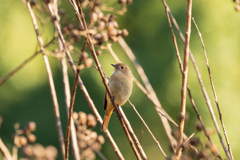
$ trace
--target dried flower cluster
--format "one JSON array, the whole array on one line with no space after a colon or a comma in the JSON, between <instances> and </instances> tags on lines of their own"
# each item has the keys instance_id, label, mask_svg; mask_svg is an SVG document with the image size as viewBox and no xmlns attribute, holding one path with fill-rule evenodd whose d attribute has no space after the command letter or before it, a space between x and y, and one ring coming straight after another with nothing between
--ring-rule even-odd
<instances>
[{"instance_id":1,"label":"dried flower cluster","mask_svg":"<svg viewBox=\"0 0 240 160\"><path fill-rule=\"evenodd\" d=\"M184 143L183 150L183 155L181 158L181 160L191 160L190 156L191 157L194 157L194 152L190 149L190 145L194 146L194 147L198 148L199 152L199 157L200 159L213 160L216 158L217 154L217 152L215 148L204 136L201 139L198 137L193 136L187 143ZM195 128L200 135L201 133L202 131L203 133L203 127L202 125L198 120L195 124ZM206 131L207 136L209 137L215 133L213 128L207 128ZM179 136L179 131L178 129L174 129L173 131L172 129L172 135L177 139ZM176 159L175 155L169 157L169 160L174 160Z\"/></svg>"},{"instance_id":2,"label":"dried flower cluster","mask_svg":"<svg viewBox=\"0 0 240 160\"><path fill-rule=\"evenodd\" d=\"M74 122L76 127L78 143L79 148L81 157L81 159L90 160L92 160L96 158L96 156L94 152L101 150L102 146L105 142L105 140L103 136L102 135L98 135L95 131L91 130L95 127L97 123L95 117L91 114L87 114L83 112L76 113L78 112L74 112L73 115Z\"/></svg>"},{"instance_id":3,"label":"dried flower cluster","mask_svg":"<svg viewBox=\"0 0 240 160\"><path fill-rule=\"evenodd\" d=\"M56 147L50 145L45 148L40 144L38 143L34 144L30 144L30 143L34 143L36 141L36 137L32 132L36 130L36 123L32 121L31 122L30 120L24 128L25 129L19 129L19 124L16 124L15 127L16 133L14 137L14 143L17 148L21 149L22 157L22 159L27 158L27 159L36 160L34 159L41 160L54 160L57 158L58 152L56 148Z\"/></svg>"}]
</instances>

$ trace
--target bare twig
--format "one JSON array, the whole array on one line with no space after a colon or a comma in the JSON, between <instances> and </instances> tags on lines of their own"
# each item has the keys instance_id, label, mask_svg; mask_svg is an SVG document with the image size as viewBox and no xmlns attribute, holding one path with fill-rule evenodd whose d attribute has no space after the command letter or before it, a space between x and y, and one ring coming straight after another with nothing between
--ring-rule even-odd
<instances>
[{"instance_id":1,"label":"bare twig","mask_svg":"<svg viewBox=\"0 0 240 160\"><path fill-rule=\"evenodd\" d=\"M187 15L186 30L185 39L184 56L183 66L182 79L181 99L181 105L179 117L179 136L178 143L177 147L176 154L177 159L180 159L182 147L183 135L185 119L186 105L187 86L188 65L189 50L189 46L191 29L191 24L192 6L192 0L188 0L187 7Z\"/></svg>"},{"instance_id":2,"label":"bare twig","mask_svg":"<svg viewBox=\"0 0 240 160\"><path fill-rule=\"evenodd\" d=\"M67 65L64 52L63 45L59 38L58 40L59 42L59 50L61 54L61 60L60 58L62 69L63 80L64 86L65 99L66 107L66 111L67 115L69 115L70 101L71 96L70 93L70 88L68 76ZM75 160L80 160L79 148L77 142L76 129L75 131L74 121L72 120L71 123L71 142L72 140L71 146L72 144L72 150ZM52 7L54 8L54 12L57 17L58 17L57 22L58 24L60 21L60 17L58 15L58 7L57 0L53 0ZM71 118L72 119L72 116Z\"/></svg>"},{"instance_id":3,"label":"bare twig","mask_svg":"<svg viewBox=\"0 0 240 160\"><path fill-rule=\"evenodd\" d=\"M227 132L224 125L222 118L222 116L218 102L217 97L214 86L212 78L210 71L209 63L206 52L203 40L201 34L195 21L193 17L192 19L196 28L198 32L198 34L200 38L202 45L206 61L206 63L210 79L210 81L212 88L213 93L215 98L215 102L218 110L219 116L220 121L224 132L225 137L228 147L228 151L227 150L224 146L224 144L220 134L220 131L217 130L217 131L219 135L220 140L224 148L226 154L228 157L228 153L227 153L229 150L229 153L231 157L232 160L233 158L233 157L230 145L227 134Z\"/></svg>"},{"instance_id":4,"label":"bare twig","mask_svg":"<svg viewBox=\"0 0 240 160\"><path fill-rule=\"evenodd\" d=\"M76 72L74 84L72 89L71 98L69 112L68 121L66 134L65 145L65 159L68 160L68 157L69 143L70 130L72 118L73 107L76 93L76 91L78 80L78 76L80 71L81 70L77 69L77 74ZM81 51L82 53L80 54L83 54L85 50L86 46L86 42L87 42L85 39L83 47ZM83 56L80 56L78 64L79 66L83 60Z\"/></svg>"},{"instance_id":5,"label":"bare twig","mask_svg":"<svg viewBox=\"0 0 240 160\"><path fill-rule=\"evenodd\" d=\"M8 160L13 160L13 158L10 153L9 151L3 142L1 138L0 139L0 150L4 158L6 158Z\"/></svg>"},{"instance_id":6,"label":"bare twig","mask_svg":"<svg viewBox=\"0 0 240 160\"><path fill-rule=\"evenodd\" d=\"M110 90L107 83L107 79L102 69L96 54L92 43L91 37L87 34L88 45L91 52L94 60L98 68L98 70L100 74L107 92L110 97L112 97ZM76 6L74 7L76 15L77 14L80 14L76 17L82 17L78 20L80 20L80 24L84 27L85 30L88 30L84 17L82 10L82 9L81 5L79 1L77 1L78 7L78 11L76 10ZM124 131L128 138L128 133L129 135L127 128L130 129L131 127L124 123L123 119L120 118L120 113L119 113L116 105L114 101L112 102L115 108L115 110L118 116L120 119L120 122L122 126ZM136 145L139 152L143 159L147 159L147 158L141 146L137 141L134 141ZM132 144L131 146L136 156L138 157L137 152L136 153L135 148ZM132 136L133 139L137 139L132 135L135 135L134 132L129 131ZM130 144L132 143L130 138L129 140ZM79 13L78 12L79 10Z\"/></svg>"},{"instance_id":7,"label":"bare twig","mask_svg":"<svg viewBox=\"0 0 240 160\"><path fill-rule=\"evenodd\" d=\"M138 112L135 107L130 101L129 99L128 101L130 105L131 105L135 112L141 120L149 132L152 137L156 143L158 147L161 151L163 154L166 159L167 157L165 153L157 140L153 134L144 120Z\"/></svg>"},{"instance_id":8,"label":"bare twig","mask_svg":"<svg viewBox=\"0 0 240 160\"><path fill-rule=\"evenodd\" d=\"M59 107L58 103L57 98L56 92L53 80L52 74L49 63L47 56L45 54L45 50L43 46L43 41L39 33L37 22L33 11L28 0L26 4L30 13L34 27L37 37L38 43L40 47L41 52L43 56L44 61L46 68L47 71L50 88L53 102L55 114L55 118L57 127L59 141L62 155L64 158L64 146L63 135L60 118Z\"/></svg>"},{"instance_id":9,"label":"bare twig","mask_svg":"<svg viewBox=\"0 0 240 160\"><path fill-rule=\"evenodd\" d=\"M82 80L81 79L79 75L78 77L78 83L83 93L85 98L87 101L89 106L93 112L96 118L100 125L102 125L102 119L96 108L85 87ZM68 59L68 61L72 70L75 76L76 74L76 68L73 61L69 51L67 48L65 40L62 33L60 29L60 27L58 23L54 21L54 23L54 25L58 34L59 38L63 45L64 52L65 52ZM124 160L124 158L121 153L118 147L112 137L108 130L105 132L104 132L106 137L110 143L116 154L119 159ZM49 9L50 13L51 16L53 20L55 20L56 17L52 9L51 5L47 5Z\"/></svg>"},{"instance_id":10,"label":"bare twig","mask_svg":"<svg viewBox=\"0 0 240 160\"><path fill-rule=\"evenodd\" d=\"M14 75L21 69L29 62L37 55L39 54L37 53L41 53L41 50L37 51L32 55L32 56L27 59L21 64L12 71L5 76L0 79L0 86L8 79L12 76ZM44 48L45 48L51 44L56 38L57 37L52 37L54 38L45 45L44 44Z\"/></svg>"}]
</instances>

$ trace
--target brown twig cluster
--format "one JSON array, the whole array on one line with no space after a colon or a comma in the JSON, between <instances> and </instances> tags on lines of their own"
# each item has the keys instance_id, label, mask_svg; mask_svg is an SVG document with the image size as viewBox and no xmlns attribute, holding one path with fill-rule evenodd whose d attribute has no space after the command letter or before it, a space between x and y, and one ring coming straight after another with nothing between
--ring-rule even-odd
<instances>
[{"instance_id":1,"label":"brown twig cluster","mask_svg":"<svg viewBox=\"0 0 240 160\"><path fill-rule=\"evenodd\" d=\"M72 147L75 160L86 159L91 160L96 158L96 154L103 159L107 159L100 151L105 141L104 137L98 134L92 129L97 125L97 121L101 125L102 119L89 94L81 78L80 73L82 69L94 66L99 73L108 94L112 97L107 83L107 79L98 57L103 54L105 50L109 51L117 62L121 62L111 46L112 43L118 42L134 65L144 85L143 85L135 78L134 80L137 85L152 102L161 120L173 150L173 156L167 156L160 144L136 109L134 105L129 101L135 111L144 124L159 148L166 159L174 159L189 160L196 156L199 159L222 159L217 148L214 144L210 137L214 133L218 134L226 155L228 159L233 159L233 157L221 114L213 84L207 57L204 45L203 46L211 83L224 133L228 148L225 147L211 104L192 53L190 50L190 40L192 8L192 0L188 0L187 11L187 18L185 38L179 28L175 19L171 13L169 8L164 0L163 2L171 31L180 69L182 76L181 105L178 124L171 118L163 108L141 65L137 61L135 55L122 37L130 35L126 29L120 29L115 15L123 15L127 10L127 5L132 3L132 0L117 0L111 7L105 1L101 2L98 0L69 0L78 19L74 22L67 17L64 9L58 9L58 5L57 0L43 0L44 3L38 2L34 0L30 2L27 0L23 0L27 6L30 13L40 49L41 50L37 52L18 67L0 80L1 85L24 66L39 53L42 53L48 76L51 94L54 107L56 123L61 151L62 157L66 160L68 160L69 146L69 140L71 135ZM27 143L36 142L36 138L32 132L36 127L35 122L30 122L23 130L19 130L17 124L15 128L16 132L14 139L13 158L16 159L18 148L22 148L23 155L30 159L56 159L57 155L57 151L55 147L49 146L45 148L39 144L32 145ZM193 63L205 98L217 132L212 129L206 129L194 101L189 87L187 83L188 63L189 56ZM68 116L68 122L66 134L65 143L61 124L57 97L55 89L51 69L48 60L47 55L53 56L61 60L64 83L66 108ZM137 159L148 159L143 148L122 109L115 109L117 115L132 149ZM189 96L194 110L199 120L195 125L197 132L204 131L207 141L203 138L197 138L193 132L188 138L184 133L184 127L187 119L186 108L187 91ZM73 111L77 86L78 83L94 115L81 112L77 113ZM38 18L41 25L45 24L49 22L54 24L55 32L53 40L45 45L41 36L37 22ZM184 57L182 63L173 29L171 23L175 26L184 44ZM124 158L108 130L104 133L110 143L119 160ZM71 95L67 69L67 62L68 62L75 76L74 84ZM46 50L49 45L54 43L58 39L58 47L51 52ZM10 157L3 143L0 143L0 149L5 157ZM79 59L78 64L75 64L72 58L72 54L76 54ZM240 4L238 0L234 0L238 9ZM77 46L83 42L81 51ZM41 13L35 16L34 9ZM90 53L84 50L88 46ZM172 123L175 129L170 126L169 122ZM121 119L119 111L123 113ZM79 56L75 51L81 52ZM118 3L118 7L112 7ZM200 37L203 45L202 36ZM113 103L116 108L114 100ZM88 55L91 54L92 58Z\"/></svg>"},{"instance_id":2,"label":"brown twig cluster","mask_svg":"<svg viewBox=\"0 0 240 160\"><path fill-rule=\"evenodd\" d=\"M14 125L15 131L13 142L14 142L13 151L12 155L11 156L9 152L7 157L6 155L6 159L18 159L18 150L22 151L21 152L21 159L40 160L54 160L57 158L58 154L57 148L51 145L44 147L40 144L39 143L35 143L37 138L36 137L32 132L36 130L36 123L32 121L31 121L27 123L27 124L23 129L19 129L20 125L17 123ZM0 148L2 149L4 144L2 142ZM5 153L7 153L6 150Z\"/></svg>"},{"instance_id":3,"label":"brown twig cluster","mask_svg":"<svg viewBox=\"0 0 240 160\"><path fill-rule=\"evenodd\" d=\"M100 151L102 147L102 146L105 142L105 140L103 136L102 135L98 135L97 132L93 131L93 130L97 124L97 122L95 118L92 114L87 114L83 112L76 113L78 112L73 112L73 117L76 130L77 137L79 149L79 151L81 159L85 159L92 160L96 158L96 154L98 154L101 158L106 159L102 153Z\"/></svg>"}]
</instances>

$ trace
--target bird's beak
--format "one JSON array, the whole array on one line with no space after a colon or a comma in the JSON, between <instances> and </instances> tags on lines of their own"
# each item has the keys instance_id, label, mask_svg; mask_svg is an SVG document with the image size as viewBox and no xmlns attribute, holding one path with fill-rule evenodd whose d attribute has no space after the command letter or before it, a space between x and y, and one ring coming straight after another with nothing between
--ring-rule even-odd
<instances>
[{"instance_id":1,"label":"bird's beak","mask_svg":"<svg viewBox=\"0 0 240 160\"><path fill-rule=\"evenodd\" d=\"M116 66L114 64L110 64L114 67Z\"/></svg>"}]
</instances>

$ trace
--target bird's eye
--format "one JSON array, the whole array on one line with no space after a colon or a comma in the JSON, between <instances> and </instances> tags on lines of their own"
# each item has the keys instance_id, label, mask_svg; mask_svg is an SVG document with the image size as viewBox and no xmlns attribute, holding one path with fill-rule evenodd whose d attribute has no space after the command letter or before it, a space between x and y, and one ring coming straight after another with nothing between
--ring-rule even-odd
<instances>
[{"instance_id":1,"label":"bird's eye","mask_svg":"<svg viewBox=\"0 0 240 160\"><path fill-rule=\"evenodd\" d=\"M121 69L124 69L123 65L122 67L121 65Z\"/></svg>"}]
</instances>

